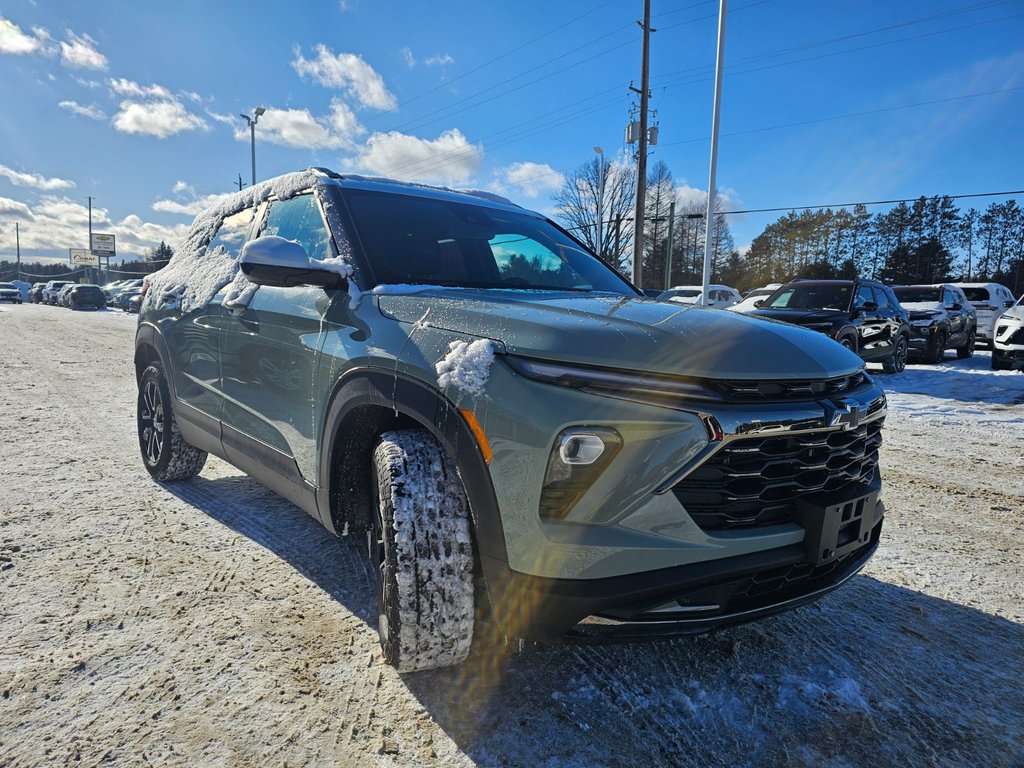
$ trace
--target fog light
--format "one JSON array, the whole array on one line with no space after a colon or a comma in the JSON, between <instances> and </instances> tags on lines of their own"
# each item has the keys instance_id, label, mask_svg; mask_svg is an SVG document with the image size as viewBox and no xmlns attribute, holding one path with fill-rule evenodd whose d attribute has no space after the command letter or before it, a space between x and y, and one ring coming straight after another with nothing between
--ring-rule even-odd
<instances>
[{"instance_id":1,"label":"fog light","mask_svg":"<svg viewBox=\"0 0 1024 768\"><path fill-rule=\"evenodd\" d=\"M556 438L549 458L540 500L539 511L541 517L551 519L564 518L610 463L622 446L622 439L618 432L609 428L586 427L566 429Z\"/></svg>"},{"instance_id":2,"label":"fog light","mask_svg":"<svg viewBox=\"0 0 1024 768\"><path fill-rule=\"evenodd\" d=\"M605 450L605 444L601 437L595 434L585 433L577 433L575 434L563 434L560 440L559 455L562 461L568 465L586 465L593 464Z\"/></svg>"}]
</instances>

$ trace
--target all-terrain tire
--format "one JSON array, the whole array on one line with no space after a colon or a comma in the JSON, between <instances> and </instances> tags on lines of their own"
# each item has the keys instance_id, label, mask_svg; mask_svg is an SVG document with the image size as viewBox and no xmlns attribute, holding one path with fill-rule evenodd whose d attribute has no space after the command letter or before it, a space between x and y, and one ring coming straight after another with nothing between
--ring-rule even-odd
<instances>
[{"instance_id":1,"label":"all-terrain tire","mask_svg":"<svg viewBox=\"0 0 1024 768\"><path fill-rule=\"evenodd\" d=\"M208 454L186 442L179 430L172 410L169 387L162 364L156 360L147 367L140 378L137 405L137 420L139 443L144 465L154 479L162 482L185 480L195 477L204 465Z\"/></svg>"},{"instance_id":2,"label":"all-terrain tire","mask_svg":"<svg viewBox=\"0 0 1024 768\"><path fill-rule=\"evenodd\" d=\"M976 338L976 332L972 330L969 334L964 345L956 349L957 359L967 359L973 357Z\"/></svg>"},{"instance_id":3,"label":"all-terrain tire","mask_svg":"<svg viewBox=\"0 0 1024 768\"><path fill-rule=\"evenodd\" d=\"M895 342L891 356L883 362L883 370L887 373L900 373L905 369L907 362L909 343L906 335L900 335Z\"/></svg>"},{"instance_id":4,"label":"all-terrain tire","mask_svg":"<svg viewBox=\"0 0 1024 768\"><path fill-rule=\"evenodd\" d=\"M858 351L858 338L853 335L843 335L838 341L843 346L856 354Z\"/></svg>"},{"instance_id":5,"label":"all-terrain tire","mask_svg":"<svg viewBox=\"0 0 1024 768\"><path fill-rule=\"evenodd\" d=\"M375 548L371 551L377 569L379 634L385 660L402 672L412 672L458 664L467 657L472 642L474 623L474 557L466 493L454 465L435 438L425 429L385 432L373 450L373 479L376 485Z\"/></svg>"}]
</instances>

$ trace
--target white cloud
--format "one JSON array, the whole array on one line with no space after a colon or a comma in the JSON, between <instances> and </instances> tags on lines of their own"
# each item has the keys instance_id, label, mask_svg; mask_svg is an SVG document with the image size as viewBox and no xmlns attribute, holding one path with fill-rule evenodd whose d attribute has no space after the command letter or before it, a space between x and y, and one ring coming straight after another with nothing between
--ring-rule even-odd
<instances>
[{"instance_id":1,"label":"white cloud","mask_svg":"<svg viewBox=\"0 0 1024 768\"><path fill-rule=\"evenodd\" d=\"M165 101L149 101L143 102L127 100L121 102L119 112L114 116L112 123L115 129L124 133L154 136L161 139L182 132L208 128L207 123L200 117L188 111L179 101L174 99Z\"/></svg>"},{"instance_id":2,"label":"white cloud","mask_svg":"<svg viewBox=\"0 0 1024 768\"><path fill-rule=\"evenodd\" d=\"M136 82L123 78L112 78L107 81L109 86L114 93L123 96L138 98L155 98L165 100L170 100L174 98L170 91L166 88L156 84L152 84L148 86L143 86Z\"/></svg>"},{"instance_id":3,"label":"white cloud","mask_svg":"<svg viewBox=\"0 0 1024 768\"><path fill-rule=\"evenodd\" d=\"M396 132L374 133L359 150L355 158L347 160L344 164L352 169L395 178L453 185L465 183L479 168L483 154L483 147L469 143L464 135L458 129L452 129L441 134L434 141Z\"/></svg>"},{"instance_id":4,"label":"white cloud","mask_svg":"<svg viewBox=\"0 0 1024 768\"><path fill-rule=\"evenodd\" d=\"M352 148L355 137L366 133L351 109L338 98L331 103L331 113L324 117L315 117L307 110L268 108L258 121L256 127L257 141L303 149L319 147L330 149ZM240 125L235 121L235 139L249 142L251 134L247 125Z\"/></svg>"},{"instance_id":5,"label":"white cloud","mask_svg":"<svg viewBox=\"0 0 1024 768\"><path fill-rule=\"evenodd\" d=\"M195 192L194 187L183 180L179 180L173 185L172 192L176 194L188 193L194 196Z\"/></svg>"},{"instance_id":6,"label":"white cloud","mask_svg":"<svg viewBox=\"0 0 1024 768\"><path fill-rule=\"evenodd\" d=\"M72 79L77 83L82 86L91 89L95 89L101 87L102 83L98 81L74 76Z\"/></svg>"},{"instance_id":7,"label":"white cloud","mask_svg":"<svg viewBox=\"0 0 1024 768\"><path fill-rule=\"evenodd\" d=\"M59 102L58 106L75 114L97 120L104 120L107 116L105 112L97 106L93 105L83 105L71 100L69 101L63 101Z\"/></svg>"},{"instance_id":8,"label":"white cloud","mask_svg":"<svg viewBox=\"0 0 1024 768\"><path fill-rule=\"evenodd\" d=\"M31 226L23 227L20 233L22 252L46 252L66 258L68 247L82 247L87 239L89 212L85 205L69 198L46 196L30 208L25 204L0 198L0 222L4 221L4 210L10 209L14 215L31 220ZM92 210L93 231L115 234L118 255L129 258L141 256L149 249L154 247L162 240L176 247L188 230L188 224L167 226L147 221L132 213L119 221L112 221L106 209L94 206ZM13 238L13 223L0 224L0 238Z\"/></svg>"},{"instance_id":9,"label":"white cloud","mask_svg":"<svg viewBox=\"0 0 1024 768\"><path fill-rule=\"evenodd\" d=\"M546 164L542 164L530 162L518 162L501 169L497 173L496 182L493 186L500 192L505 192L508 188L512 188L528 198L537 198L542 194L556 191L563 185L565 180L564 176Z\"/></svg>"},{"instance_id":10,"label":"white cloud","mask_svg":"<svg viewBox=\"0 0 1024 768\"><path fill-rule=\"evenodd\" d=\"M417 62L414 55L412 51L409 47L404 47L400 52L406 64L409 68L413 68L416 66Z\"/></svg>"},{"instance_id":11,"label":"white cloud","mask_svg":"<svg viewBox=\"0 0 1024 768\"><path fill-rule=\"evenodd\" d=\"M52 191L71 188L75 186L74 182L58 178L46 178L38 174L17 171L4 165L0 165L0 177L4 177L11 183L17 186L28 187L45 191Z\"/></svg>"},{"instance_id":12,"label":"white cloud","mask_svg":"<svg viewBox=\"0 0 1024 768\"><path fill-rule=\"evenodd\" d=\"M19 219L29 221L34 220L34 216L28 206L18 201L4 197L0 197L0 219L9 220Z\"/></svg>"},{"instance_id":13,"label":"white cloud","mask_svg":"<svg viewBox=\"0 0 1024 768\"><path fill-rule=\"evenodd\" d=\"M107 70L107 58L96 49L97 42L87 34L77 35L69 30L67 34L70 42L64 41L60 42L62 63L73 68L103 70Z\"/></svg>"},{"instance_id":14,"label":"white cloud","mask_svg":"<svg viewBox=\"0 0 1024 768\"><path fill-rule=\"evenodd\" d=\"M154 211L192 216L230 197L232 193L224 193L201 196L185 202L166 199L157 200L152 206Z\"/></svg>"},{"instance_id":15,"label":"white cloud","mask_svg":"<svg viewBox=\"0 0 1024 768\"><path fill-rule=\"evenodd\" d=\"M238 118L232 115L227 115L214 112L210 110L205 110L205 114L215 121L224 124L235 126L237 126Z\"/></svg>"},{"instance_id":16,"label":"white cloud","mask_svg":"<svg viewBox=\"0 0 1024 768\"><path fill-rule=\"evenodd\" d=\"M342 13L354 10L356 2L356 0L339 0L339 8Z\"/></svg>"},{"instance_id":17,"label":"white cloud","mask_svg":"<svg viewBox=\"0 0 1024 768\"><path fill-rule=\"evenodd\" d=\"M685 181L676 187L676 198L679 209L683 211L701 211L706 210L708 196L706 190L689 186ZM737 192L730 188L718 188L717 200L720 210L734 210L736 206Z\"/></svg>"},{"instance_id":18,"label":"white cloud","mask_svg":"<svg viewBox=\"0 0 1024 768\"><path fill-rule=\"evenodd\" d=\"M313 60L305 59L297 48L292 66L300 76L311 78L322 86L342 90L364 106L380 109L394 109L397 105L397 99L386 87L382 78L366 61L356 54L342 52L336 55L322 43L315 47L318 56Z\"/></svg>"},{"instance_id":19,"label":"white cloud","mask_svg":"<svg viewBox=\"0 0 1024 768\"><path fill-rule=\"evenodd\" d=\"M426 59L425 63L429 66L446 66L454 63L454 59L450 54L444 53L446 54L436 55Z\"/></svg>"},{"instance_id":20,"label":"white cloud","mask_svg":"<svg viewBox=\"0 0 1024 768\"><path fill-rule=\"evenodd\" d=\"M47 45L50 39L49 35L44 29L38 28L33 30L33 35L27 34L18 26L0 15L0 53L5 54L19 55L39 53L45 53Z\"/></svg>"}]
</instances>

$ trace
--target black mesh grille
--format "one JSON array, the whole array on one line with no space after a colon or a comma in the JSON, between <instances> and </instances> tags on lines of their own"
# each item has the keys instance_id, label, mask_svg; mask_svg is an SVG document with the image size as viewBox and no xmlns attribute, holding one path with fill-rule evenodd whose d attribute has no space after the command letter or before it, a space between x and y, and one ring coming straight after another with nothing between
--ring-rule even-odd
<instances>
[{"instance_id":1,"label":"black mesh grille","mask_svg":"<svg viewBox=\"0 0 1024 768\"><path fill-rule=\"evenodd\" d=\"M1019 345L1024 344L1024 327L1022 327L1009 336L1004 343L1008 344Z\"/></svg>"},{"instance_id":2,"label":"black mesh grille","mask_svg":"<svg viewBox=\"0 0 1024 768\"><path fill-rule=\"evenodd\" d=\"M849 431L821 431L798 435L739 439L726 445L672 489L696 523L706 530L766 525L791 521L795 512L795 499L805 494L836 491L852 483L870 481L877 466L883 420L880 418Z\"/></svg>"}]
</instances>

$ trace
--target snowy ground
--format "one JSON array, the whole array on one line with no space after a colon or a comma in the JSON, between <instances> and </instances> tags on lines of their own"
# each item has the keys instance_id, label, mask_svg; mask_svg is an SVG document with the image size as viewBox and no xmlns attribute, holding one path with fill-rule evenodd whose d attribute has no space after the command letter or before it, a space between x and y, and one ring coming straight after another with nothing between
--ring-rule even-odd
<instances>
[{"instance_id":1,"label":"snowy ground","mask_svg":"<svg viewBox=\"0 0 1024 768\"><path fill-rule=\"evenodd\" d=\"M79 765L542 766L1021 766L1024 751L1024 374L991 373L987 354L878 378L892 392L883 459L888 514L881 551L862 575L818 604L757 624L694 639L655 644L498 649L476 655L460 668L403 678L381 663L372 617L372 579L355 544L333 538L309 517L223 462L211 459L200 478L190 484L162 487L150 481L137 456L131 357L135 318L25 305L0 311L0 766Z\"/></svg>"}]
</instances>

